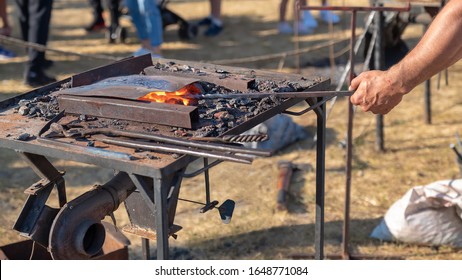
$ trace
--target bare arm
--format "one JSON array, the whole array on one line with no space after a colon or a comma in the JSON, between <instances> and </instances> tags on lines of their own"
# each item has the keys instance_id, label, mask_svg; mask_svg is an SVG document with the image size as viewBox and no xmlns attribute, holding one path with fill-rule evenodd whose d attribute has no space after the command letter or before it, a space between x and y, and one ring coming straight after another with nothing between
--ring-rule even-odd
<instances>
[{"instance_id":1,"label":"bare arm","mask_svg":"<svg viewBox=\"0 0 462 280\"><path fill-rule=\"evenodd\" d=\"M4 35L9 36L11 32L11 28L10 28L6 11L6 0L0 0L0 18L2 21L2 27L0 30L0 34Z\"/></svg>"},{"instance_id":2,"label":"bare arm","mask_svg":"<svg viewBox=\"0 0 462 280\"><path fill-rule=\"evenodd\" d=\"M462 58L462 0L451 0L439 13L421 40L413 50L399 63L386 71L371 71L365 72L360 75L351 82L350 89L355 90L355 94L351 97L351 101L354 105L358 105L365 111L370 111L374 113L386 114L392 109L401 101L403 96L412 90L416 86L442 70L450 66Z\"/></svg>"}]
</instances>

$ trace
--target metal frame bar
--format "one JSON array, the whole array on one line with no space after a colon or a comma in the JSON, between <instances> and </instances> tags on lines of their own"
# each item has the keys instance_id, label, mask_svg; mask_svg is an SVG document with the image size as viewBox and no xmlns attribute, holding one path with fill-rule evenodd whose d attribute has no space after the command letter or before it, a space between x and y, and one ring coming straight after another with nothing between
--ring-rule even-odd
<instances>
[{"instance_id":1,"label":"metal frame bar","mask_svg":"<svg viewBox=\"0 0 462 280\"><path fill-rule=\"evenodd\" d=\"M345 201L342 243L342 257L345 259L350 259L348 244L349 238L350 205L351 187L352 162L353 154L353 145L352 140L354 113L354 107L349 100L348 105L347 144L347 153L345 173L346 177L345 184ZM351 29L350 50L349 54L350 58L349 81L351 82L355 76L354 70L355 62L356 20L357 16L357 12L364 11L377 11L381 12L386 11L410 11L410 3L405 7L393 7L373 6L369 7L355 6L301 6L298 0L296 2L296 19L298 22L298 12L301 10L332 10L347 11L351 12ZM325 174L316 174L322 177L316 179L317 183L316 197L317 203L315 234L315 259L321 259L324 257L323 252L323 238L317 235L323 235L324 219L324 186L318 188L318 183L321 184L320 179L324 180ZM318 141L317 153L322 152L323 154L326 150L319 147L319 138L325 136L319 134L319 132L323 133L319 127L321 125L325 125L324 121L320 121L321 116L317 109L318 119ZM324 165L324 160L322 161L317 159L317 165ZM298 38L294 41L298 49ZM298 37L297 31L294 36ZM319 195L318 191L323 191ZM322 226L317 224L322 222ZM324 111L325 107L323 103Z\"/></svg>"},{"instance_id":2,"label":"metal frame bar","mask_svg":"<svg viewBox=\"0 0 462 280\"><path fill-rule=\"evenodd\" d=\"M324 259L324 224L325 216L324 218L325 190L325 165L326 133L326 105L323 98L318 98L318 102L322 102L322 105L316 108L315 112L317 116L317 130L316 153L316 191L315 232L315 259L319 260Z\"/></svg>"}]
</instances>

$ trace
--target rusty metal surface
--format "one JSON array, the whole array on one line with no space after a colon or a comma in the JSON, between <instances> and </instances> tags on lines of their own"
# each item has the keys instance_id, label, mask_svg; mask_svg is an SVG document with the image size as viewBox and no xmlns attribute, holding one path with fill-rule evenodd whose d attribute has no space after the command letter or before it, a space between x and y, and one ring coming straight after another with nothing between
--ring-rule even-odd
<instances>
[{"instance_id":1,"label":"rusty metal surface","mask_svg":"<svg viewBox=\"0 0 462 280\"><path fill-rule=\"evenodd\" d=\"M143 55L138 57L125 59L121 61L115 63L100 67L84 72L75 75L71 77L71 83L72 87L76 87L91 84L98 81L111 77L127 75L139 74L147 67L152 66L152 59L150 55Z\"/></svg>"},{"instance_id":2,"label":"rusty metal surface","mask_svg":"<svg viewBox=\"0 0 462 280\"><path fill-rule=\"evenodd\" d=\"M150 92L156 91L173 92L177 91L200 80L197 78L184 78L172 76L157 76L135 75L129 75L127 76L120 76L108 78L92 84L60 90L57 95L71 95L91 97L101 97L136 100Z\"/></svg>"},{"instance_id":3,"label":"rusty metal surface","mask_svg":"<svg viewBox=\"0 0 462 280\"><path fill-rule=\"evenodd\" d=\"M45 156L87 163L151 177L158 177L164 174L168 174L188 165L196 157L186 156L175 157L171 154L152 152L135 153L133 149L109 145L95 140L95 148L130 154L138 158L137 160L114 159L97 155L86 148L86 142L75 141L71 139L62 139L61 141L81 146L81 150L75 150L69 147L58 147L50 143L39 143L36 138L40 129L46 124L46 120L39 118L29 118L16 113L19 100L25 98L30 99L34 97L50 93L51 89L65 87L69 83L69 79L65 79L45 88L39 88L14 98L0 102L0 124L2 128L0 132L0 147L41 154ZM267 79L296 81L308 90L323 90L328 87L329 79L317 77L312 78L294 74L275 73L270 71L257 70L192 62L186 62L176 61L176 65L187 63L203 70L217 71L222 69L231 73L256 77L260 79ZM237 135L270 118L299 102L299 100L290 99L283 102L277 107L264 111L227 131L221 135ZM149 129L163 135L174 136L171 126L151 125ZM146 124L133 122L126 129L130 131L145 131ZM26 133L31 136L24 141L14 140L19 136ZM62 121L69 122L75 120L79 116L65 116ZM85 75L91 75L90 71ZM132 63L137 62L133 59Z\"/></svg>"},{"instance_id":4,"label":"rusty metal surface","mask_svg":"<svg viewBox=\"0 0 462 280\"><path fill-rule=\"evenodd\" d=\"M153 102L133 101L119 99L73 96L62 95L58 97L59 108L67 113L82 114L91 116L118 119L129 120L150 123L188 128L193 128L198 121L199 117L197 108L193 106L188 106Z\"/></svg>"},{"instance_id":5,"label":"rusty metal surface","mask_svg":"<svg viewBox=\"0 0 462 280\"><path fill-rule=\"evenodd\" d=\"M122 202L135 190L135 186L132 181L126 173L120 172L108 182L102 186L98 186L64 205L54 220L50 230L49 245L48 249L54 259L89 259L101 251L105 238L105 229L101 222L105 217L115 211Z\"/></svg>"},{"instance_id":6,"label":"rusty metal surface","mask_svg":"<svg viewBox=\"0 0 462 280\"><path fill-rule=\"evenodd\" d=\"M11 243L0 247L0 260L52 260L52 257L45 247L33 242L32 240L25 240L19 242ZM107 227L107 223L103 222L106 230L107 236L101 253L91 259L96 260L128 260L129 258L128 248L129 242L127 238L119 231L110 230L111 226Z\"/></svg>"},{"instance_id":7,"label":"rusty metal surface","mask_svg":"<svg viewBox=\"0 0 462 280\"><path fill-rule=\"evenodd\" d=\"M146 75L174 75L179 77L188 78L195 78L199 77L203 81L211 83L218 84L222 86L233 90L246 91L250 88L255 81L255 78L250 78L246 75L234 74L228 72L224 73L218 73L215 71L214 73L206 72L200 72L199 74L192 72L170 72L153 67L149 67L144 70Z\"/></svg>"}]
</instances>

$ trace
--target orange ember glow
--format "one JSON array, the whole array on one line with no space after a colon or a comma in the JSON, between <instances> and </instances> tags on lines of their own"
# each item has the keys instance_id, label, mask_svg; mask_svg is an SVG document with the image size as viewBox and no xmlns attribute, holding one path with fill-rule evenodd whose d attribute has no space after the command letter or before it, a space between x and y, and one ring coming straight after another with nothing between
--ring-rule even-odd
<instances>
[{"instance_id":1,"label":"orange ember glow","mask_svg":"<svg viewBox=\"0 0 462 280\"><path fill-rule=\"evenodd\" d=\"M200 88L196 87L194 84L190 84L174 92L157 91L151 92L137 99L146 101L162 103L176 104L189 105L197 105L197 100L193 98L188 98L188 95L200 94L201 92Z\"/></svg>"}]
</instances>

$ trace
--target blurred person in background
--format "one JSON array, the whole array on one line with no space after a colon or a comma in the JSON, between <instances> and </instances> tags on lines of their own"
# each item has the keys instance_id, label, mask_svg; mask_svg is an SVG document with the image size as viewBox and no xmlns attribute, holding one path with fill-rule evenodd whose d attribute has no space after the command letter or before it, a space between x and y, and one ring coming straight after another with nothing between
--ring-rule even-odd
<instances>
[{"instance_id":1,"label":"blurred person in background","mask_svg":"<svg viewBox=\"0 0 462 280\"><path fill-rule=\"evenodd\" d=\"M299 16L300 21L298 24L298 34L312 34L317 27L318 23L309 10L303 10ZM286 19L287 3L288 5L289 0L281 0L279 7L279 18L278 29L279 33L284 34L293 34L293 24L289 23ZM339 16L331 12L332 11L322 10L319 14L322 21L329 24L337 24L340 20ZM304 6L308 5L306 0L301 0L300 5ZM327 0L322 0L322 5L327 7ZM295 9L295 2L294 5L294 13L296 12Z\"/></svg>"},{"instance_id":2,"label":"blurred person in background","mask_svg":"<svg viewBox=\"0 0 462 280\"><path fill-rule=\"evenodd\" d=\"M101 0L89 0L90 6L92 7L92 11L93 17L92 22L84 29L88 32L95 32L106 28L105 21L103 15L103 6ZM120 12L119 8L120 0L107 0L106 3L110 13L110 25L107 27L112 37L119 25Z\"/></svg>"},{"instance_id":3,"label":"blurred person in background","mask_svg":"<svg viewBox=\"0 0 462 280\"><path fill-rule=\"evenodd\" d=\"M19 20L22 38L25 41L42 45L46 45L48 40L50 20L53 0L15 0L19 13ZM25 84L34 87L45 85L56 81L56 79L45 74L44 70L52 65L52 61L45 59L45 51L39 51L33 48L28 48L28 54L29 58L25 68L24 79Z\"/></svg>"},{"instance_id":4,"label":"blurred person in background","mask_svg":"<svg viewBox=\"0 0 462 280\"><path fill-rule=\"evenodd\" d=\"M136 28L138 36L141 41L141 46L134 54L134 56L138 56L150 53L153 58L161 57L161 46L163 42L163 33L162 18L158 4L156 0L126 0L126 5L133 22Z\"/></svg>"},{"instance_id":5,"label":"blurred person in background","mask_svg":"<svg viewBox=\"0 0 462 280\"><path fill-rule=\"evenodd\" d=\"M0 0L0 18L2 22L2 26L0 29L0 35L9 36L11 35L11 27L10 27L7 15L6 8L6 0ZM1 46L0 47L0 60L4 60L15 57L15 55L13 52L6 49Z\"/></svg>"},{"instance_id":6,"label":"blurred person in background","mask_svg":"<svg viewBox=\"0 0 462 280\"><path fill-rule=\"evenodd\" d=\"M201 20L197 23L200 26L206 26L207 28L204 33L205 36L213 37L219 35L222 31L224 27L221 17L221 0L210 0L210 15L207 17Z\"/></svg>"}]
</instances>

